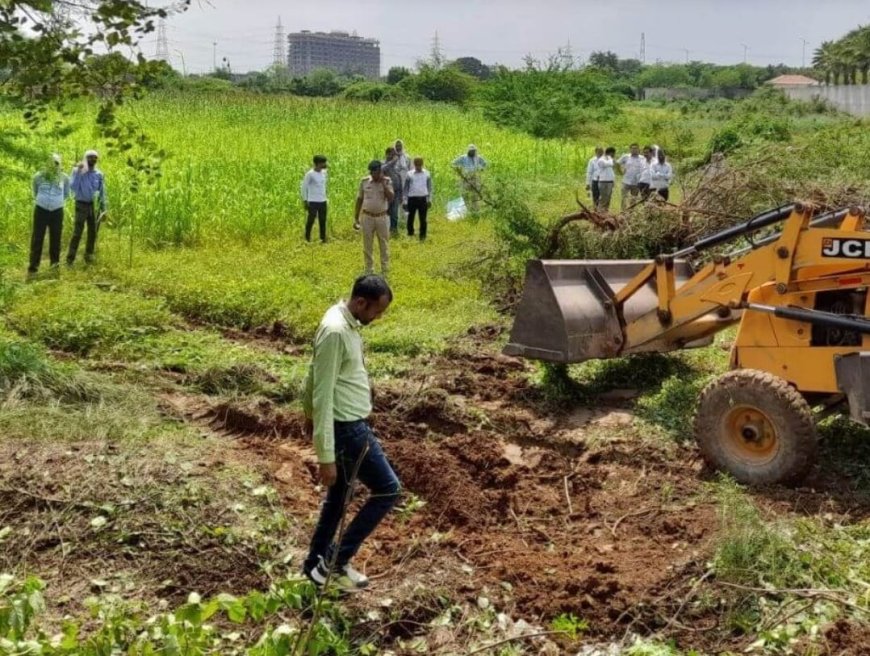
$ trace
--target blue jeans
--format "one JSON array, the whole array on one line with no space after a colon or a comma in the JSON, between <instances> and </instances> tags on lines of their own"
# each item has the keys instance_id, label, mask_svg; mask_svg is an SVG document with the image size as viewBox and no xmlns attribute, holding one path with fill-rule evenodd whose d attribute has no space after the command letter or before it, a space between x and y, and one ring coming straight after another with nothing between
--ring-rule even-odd
<instances>
[{"instance_id":1,"label":"blue jeans","mask_svg":"<svg viewBox=\"0 0 870 656\"><path fill-rule=\"evenodd\" d=\"M395 505L401 492L401 485L385 455L378 440L365 420L350 422L335 422L335 440L337 481L327 492L304 566L308 570L316 565L321 556L328 564L337 551L336 568L340 569L350 561L366 539ZM336 547L334 540L338 531L351 477L357 462L362 457L357 477L370 491L369 497L358 513L346 528L340 544Z\"/></svg>"}]
</instances>

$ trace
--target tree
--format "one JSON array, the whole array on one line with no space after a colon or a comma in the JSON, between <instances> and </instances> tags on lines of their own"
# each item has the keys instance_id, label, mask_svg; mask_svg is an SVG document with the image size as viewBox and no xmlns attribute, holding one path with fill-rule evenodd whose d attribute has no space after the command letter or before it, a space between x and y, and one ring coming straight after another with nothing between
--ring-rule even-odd
<instances>
[{"instance_id":1,"label":"tree","mask_svg":"<svg viewBox=\"0 0 870 656\"><path fill-rule=\"evenodd\" d=\"M632 77L638 74L643 69L643 63L637 59L630 58L628 59L620 59L618 63L618 70L619 74L625 77Z\"/></svg>"},{"instance_id":2,"label":"tree","mask_svg":"<svg viewBox=\"0 0 870 656\"><path fill-rule=\"evenodd\" d=\"M619 59L618 55L610 51L605 52L597 51L590 54L588 62L589 66L605 72L609 72L615 74L619 74Z\"/></svg>"},{"instance_id":3,"label":"tree","mask_svg":"<svg viewBox=\"0 0 870 656\"><path fill-rule=\"evenodd\" d=\"M813 59L813 66L823 74L826 84L830 82L848 84L857 84L859 71L863 83L867 84L870 80L870 26L862 26L853 30L837 41L826 41L815 51Z\"/></svg>"},{"instance_id":4,"label":"tree","mask_svg":"<svg viewBox=\"0 0 870 656\"><path fill-rule=\"evenodd\" d=\"M664 65L659 64L651 66L645 67L641 73L637 76L636 82L638 86L646 88L655 87L677 87L690 85L692 81L687 69L684 65Z\"/></svg>"},{"instance_id":5,"label":"tree","mask_svg":"<svg viewBox=\"0 0 870 656\"><path fill-rule=\"evenodd\" d=\"M327 97L334 96L342 92L348 84L347 80L342 80L335 72L329 69L316 69L305 77L294 80L293 88L293 92L298 95L320 97Z\"/></svg>"},{"instance_id":6,"label":"tree","mask_svg":"<svg viewBox=\"0 0 870 656\"><path fill-rule=\"evenodd\" d=\"M146 82L161 72L162 64L149 61L137 50L140 40L155 29L155 21L174 11L185 11L191 0L179 0L167 7L150 7L139 0L0 0L0 62L4 62L7 73L0 78L0 92L23 103L25 120L34 127L44 120L51 109L63 110L71 99L94 96L99 102L97 123L110 148L127 154L127 164L146 174L155 171L163 155L137 126L123 123L117 119L116 109L130 97L144 93ZM137 52L132 60L122 56L121 52ZM136 154L130 149L137 144Z\"/></svg>"},{"instance_id":7,"label":"tree","mask_svg":"<svg viewBox=\"0 0 870 656\"><path fill-rule=\"evenodd\" d=\"M397 67L391 67L388 72L387 77L387 84L396 85L404 79L412 75L412 73L408 68L399 66Z\"/></svg>"},{"instance_id":8,"label":"tree","mask_svg":"<svg viewBox=\"0 0 870 656\"><path fill-rule=\"evenodd\" d=\"M490 68L478 59L474 57L462 57L453 61L452 65L462 72L480 80L486 80L493 76Z\"/></svg>"},{"instance_id":9,"label":"tree","mask_svg":"<svg viewBox=\"0 0 870 656\"><path fill-rule=\"evenodd\" d=\"M447 67L440 69L425 64L420 67L418 74L403 81L402 87L425 99L434 101L464 103L469 99L475 88L476 80L472 77L452 67Z\"/></svg>"}]
</instances>

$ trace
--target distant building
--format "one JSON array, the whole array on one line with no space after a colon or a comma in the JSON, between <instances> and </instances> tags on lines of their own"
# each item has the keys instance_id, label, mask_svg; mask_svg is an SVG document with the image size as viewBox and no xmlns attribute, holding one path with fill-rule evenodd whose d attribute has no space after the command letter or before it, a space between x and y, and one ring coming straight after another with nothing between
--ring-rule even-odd
<instances>
[{"instance_id":1,"label":"distant building","mask_svg":"<svg viewBox=\"0 0 870 656\"><path fill-rule=\"evenodd\" d=\"M817 86L821 83L814 79L803 75L781 75L764 83L778 88L787 87L796 87Z\"/></svg>"},{"instance_id":2,"label":"distant building","mask_svg":"<svg viewBox=\"0 0 870 656\"><path fill-rule=\"evenodd\" d=\"M380 46L377 40L352 35L345 32L333 31L328 33L303 31L288 35L288 49L287 62L290 73L297 76L304 76L317 69L328 69L340 74L359 74L371 79L380 78Z\"/></svg>"}]
</instances>

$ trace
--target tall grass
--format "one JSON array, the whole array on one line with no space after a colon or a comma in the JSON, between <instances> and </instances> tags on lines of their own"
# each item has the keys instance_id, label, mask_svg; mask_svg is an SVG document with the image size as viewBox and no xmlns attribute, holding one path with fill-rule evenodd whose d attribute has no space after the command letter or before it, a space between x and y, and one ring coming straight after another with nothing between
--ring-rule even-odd
<instances>
[{"instance_id":1,"label":"tall grass","mask_svg":"<svg viewBox=\"0 0 870 656\"><path fill-rule=\"evenodd\" d=\"M125 168L122 157L106 153L100 163L107 175L111 208L110 226L120 227L118 248L127 243L129 231L155 245L191 243L271 236L302 220L299 183L315 152L329 156L332 229L334 235L350 235L352 210L358 183L371 159L383 157L385 147L401 136L411 155L423 156L436 184L436 209L458 194L458 183L449 163L473 141L492 165L494 173L559 180L570 188L582 181L589 146L554 140L541 140L495 127L476 114L443 105L410 104L376 105L358 102L239 94L164 94L150 96L124 110L126 119L140 123L168 154L160 176L134 195L129 189L136 173ZM23 131L17 113L0 105L0 130L8 130L11 140L35 154L60 151L70 167L86 148L104 146L92 139L90 121L95 108L81 104L67 121L72 132L62 137L48 129L35 134ZM11 173L0 178L0 189L7 221L0 223L0 239L20 240L29 226L29 174L43 160L2 162Z\"/></svg>"}]
</instances>

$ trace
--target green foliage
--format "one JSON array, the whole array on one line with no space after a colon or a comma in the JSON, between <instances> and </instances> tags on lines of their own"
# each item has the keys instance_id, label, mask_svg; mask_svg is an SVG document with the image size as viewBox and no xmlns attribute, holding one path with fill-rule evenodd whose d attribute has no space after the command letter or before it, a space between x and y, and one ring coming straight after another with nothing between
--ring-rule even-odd
<instances>
[{"instance_id":1,"label":"green foliage","mask_svg":"<svg viewBox=\"0 0 870 656\"><path fill-rule=\"evenodd\" d=\"M7 94L24 102L24 118L32 128L48 120L50 110L66 108L72 99L92 96L100 104L94 121L115 154L122 155L130 168L146 176L157 173L163 154L137 124L119 120L117 110L131 97L137 97L167 73L164 63L148 61L141 53L133 60L125 58L118 50L134 51L142 38L155 29L155 21L168 15L165 8L153 8L137 0L98 0L82 3L62 0L55 2L11 0L0 4L0 59L7 71L0 84ZM190 0L175 3L174 10L183 11L190 5Z\"/></svg>"},{"instance_id":2,"label":"green foliage","mask_svg":"<svg viewBox=\"0 0 870 656\"><path fill-rule=\"evenodd\" d=\"M244 653L248 656L285 656L304 653L309 656L350 654L351 649L347 635L349 624L335 603L329 598L317 599L310 583L297 580L286 580L274 584L265 592L253 592L241 598L225 593L204 601L196 592L189 595L187 602L173 611L147 616L112 595L86 600L92 615L92 629L84 636L79 625L70 620L66 622L58 640L36 629L35 621L45 607L42 581L31 579L17 585L11 576L3 575L0 579L0 648L5 653L90 656L124 653L144 656L162 654ZM256 642L239 652L239 629L252 622L262 623L289 613L308 612L316 603L319 607L320 619L309 636L299 625L283 623L273 628L269 624Z\"/></svg>"},{"instance_id":3,"label":"green foliage","mask_svg":"<svg viewBox=\"0 0 870 656\"><path fill-rule=\"evenodd\" d=\"M720 152L724 154L728 154L733 152L743 145L743 140L740 132L734 125L729 125L718 130L711 139L708 148L711 153Z\"/></svg>"},{"instance_id":4,"label":"green foliage","mask_svg":"<svg viewBox=\"0 0 870 656\"><path fill-rule=\"evenodd\" d=\"M802 571L806 561L798 555L784 528L764 519L750 498L745 495L741 487L728 479L721 479L715 490L719 502L721 529L713 562L713 566L717 576L726 581L749 585L770 585L776 587L786 587L799 584L803 580Z\"/></svg>"},{"instance_id":5,"label":"green foliage","mask_svg":"<svg viewBox=\"0 0 870 656\"><path fill-rule=\"evenodd\" d=\"M546 246L547 231L545 227L538 219L529 205L525 200L527 196L521 186L506 180L496 180L489 190L488 202L493 206L493 225L495 236L507 251L508 257L524 265L526 260L538 256Z\"/></svg>"},{"instance_id":6,"label":"green foliage","mask_svg":"<svg viewBox=\"0 0 870 656\"><path fill-rule=\"evenodd\" d=\"M590 122L609 120L618 115L623 97L619 94L613 81L606 75L594 70L575 71L543 70L534 68L523 71L501 70L482 90L484 115L498 124L521 130L538 137L561 137L578 136L583 127Z\"/></svg>"},{"instance_id":7,"label":"green foliage","mask_svg":"<svg viewBox=\"0 0 870 656\"><path fill-rule=\"evenodd\" d=\"M462 104L468 102L471 98L476 86L476 79L454 67L437 68L429 65L423 65L415 76L405 77L398 86L409 94L426 100Z\"/></svg>"},{"instance_id":8,"label":"green foliage","mask_svg":"<svg viewBox=\"0 0 870 656\"><path fill-rule=\"evenodd\" d=\"M642 68L633 80L635 85L645 88L673 88L688 87L723 90L736 89L755 89L765 80L775 76L778 72L770 67L764 68L743 64L724 66L694 61L686 64L656 64Z\"/></svg>"},{"instance_id":9,"label":"green foliage","mask_svg":"<svg viewBox=\"0 0 870 656\"><path fill-rule=\"evenodd\" d=\"M551 620L551 629L565 634L570 640L575 640L589 629L589 623L587 620L578 618L573 614L562 614Z\"/></svg>"},{"instance_id":10,"label":"green foliage","mask_svg":"<svg viewBox=\"0 0 870 656\"><path fill-rule=\"evenodd\" d=\"M861 73L861 83L866 84L870 83L870 26L860 26L836 41L826 41L816 50L813 60L813 65L825 78L826 83L858 84L858 73Z\"/></svg>"},{"instance_id":11,"label":"green foliage","mask_svg":"<svg viewBox=\"0 0 870 656\"><path fill-rule=\"evenodd\" d=\"M691 419L694 415L699 394L708 381L707 377L676 375L666 379L655 393L641 397L636 404L639 416L660 426L678 441L688 441L692 439L692 424Z\"/></svg>"},{"instance_id":12,"label":"green foliage","mask_svg":"<svg viewBox=\"0 0 870 656\"><path fill-rule=\"evenodd\" d=\"M8 337L0 332L0 399L20 398L51 400L58 400L62 402L87 402L100 400L105 392L104 387L96 382L93 377L83 373L73 365L56 363L49 360L45 352L36 346L15 338Z\"/></svg>"},{"instance_id":13,"label":"green foliage","mask_svg":"<svg viewBox=\"0 0 870 656\"><path fill-rule=\"evenodd\" d=\"M103 290L91 285L60 285L48 283L29 286L27 294L21 293L8 314L8 322L17 330L49 347L83 355L88 354L94 347L108 345L128 338L132 335L141 335L161 331L170 326L171 318L161 301L144 299L136 295L115 291Z\"/></svg>"},{"instance_id":14,"label":"green foliage","mask_svg":"<svg viewBox=\"0 0 870 656\"><path fill-rule=\"evenodd\" d=\"M336 73L328 69L320 69L312 71L309 75L302 78L295 79L293 83L292 90L296 95L318 97L326 97L335 96L342 92L347 83Z\"/></svg>"},{"instance_id":15,"label":"green foliage","mask_svg":"<svg viewBox=\"0 0 870 656\"><path fill-rule=\"evenodd\" d=\"M35 617L45 610L45 603L42 594L45 585L36 578L29 578L19 585L15 583L14 577L3 573L0 577L0 648L16 647L16 645L25 642L25 638Z\"/></svg>"},{"instance_id":16,"label":"green foliage","mask_svg":"<svg viewBox=\"0 0 870 656\"><path fill-rule=\"evenodd\" d=\"M426 502L415 494L411 493L405 495L402 502L397 508L397 513L398 517L401 522L407 522L411 517L425 506Z\"/></svg>"},{"instance_id":17,"label":"green foliage","mask_svg":"<svg viewBox=\"0 0 870 656\"><path fill-rule=\"evenodd\" d=\"M493 69L474 57L460 57L449 64L464 73L482 81L490 79L493 74Z\"/></svg>"},{"instance_id":18,"label":"green foliage","mask_svg":"<svg viewBox=\"0 0 870 656\"><path fill-rule=\"evenodd\" d=\"M408 68L400 66L394 66L389 69L386 79L388 85L395 85L399 83L404 79L412 75L413 74Z\"/></svg>"},{"instance_id":19,"label":"green foliage","mask_svg":"<svg viewBox=\"0 0 870 656\"><path fill-rule=\"evenodd\" d=\"M347 99L354 100L359 100L371 102L394 101L403 98L402 90L395 86L378 82L362 81L353 84L344 89L342 96Z\"/></svg>"}]
</instances>

